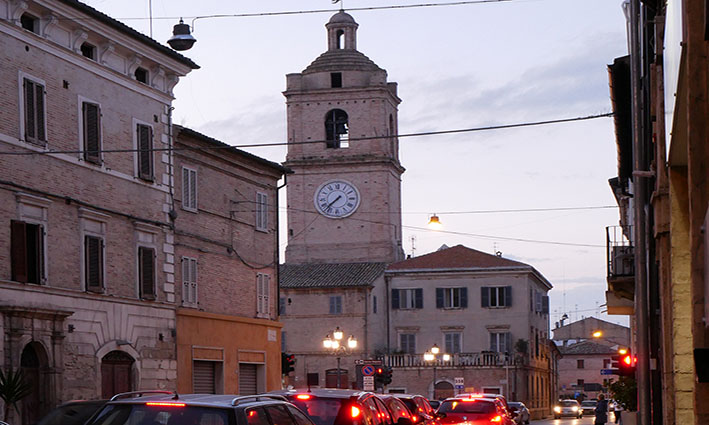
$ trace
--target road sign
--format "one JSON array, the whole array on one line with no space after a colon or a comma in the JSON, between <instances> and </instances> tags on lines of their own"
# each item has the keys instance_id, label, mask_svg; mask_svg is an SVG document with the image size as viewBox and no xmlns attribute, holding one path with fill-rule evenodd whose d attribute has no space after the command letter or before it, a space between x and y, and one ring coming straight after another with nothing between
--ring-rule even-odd
<instances>
[{"instance_id":1,"label":"road sign","mask_svg":"<svg viewBox=\"0 0 709 425\"><path fill-rule=\"evenodd\" d=\"M354 361L355 365L382 365L382 360L366 359L358 359Z\"/></svg>"},{"instance_id":2,"label":"road sign","mask_svg":"<svg viewBox=\"0 0 709 425\"><path fill-rule=\"evenodd\" d=\"M464 387L464 385L455 385L455 389L458 390L462 390Z\"/></svg>"},{"instance_id":3,"label":"road sign","mask_svg":"<svg viewBox=\"0 0 709 425\"><path fill-rule=\"evenodd\" d=\"M616 370L614 369L601 369L600 372L601 375L614 375L616 372Z\"/></svg>"},{"instance_id":4,"label":"road sign","mask_svg":"<svg viewBox=\"0 0 709 425\"><path fill-rule=\"evenodd\" d=\"M464 377L455 377L454 380L454 384L456 387L459 386L464 386Z\"/></svg>"},{"instance_id":5,"label":"road sign","mask_svg":"<svg viewBox=\"0 0 709 425\"><path fill-rule=\"evenodd\" d=\"M371 365L366 365L361 368L362 375L366 377L369 376L373 376L375 372L375 368Z\"/></svg>"},{"instance_id":6,"label":"road sign","mask_svg":"<svg viewBox=\"0 0 709 425\"><path fill-rule=\"evenodd\" d=\"M363 390L368 391L374 391L374 376L363 376Z\"/></svg>"}]
</instances>

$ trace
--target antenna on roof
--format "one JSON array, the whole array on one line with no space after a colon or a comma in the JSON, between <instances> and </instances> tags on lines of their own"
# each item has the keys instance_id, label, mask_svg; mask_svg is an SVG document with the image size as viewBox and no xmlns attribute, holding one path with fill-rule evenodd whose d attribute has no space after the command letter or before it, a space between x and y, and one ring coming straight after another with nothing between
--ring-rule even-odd
<instances>
[{"instance_id":1,"label":"antenna on roof","mask_svg":"<svg viewBox=\"0 0 709 425\"><path fill-rule=\"evenodd\" d=\"M412 235L411 238L411 246L412 244L411 253L411 257L415 257L416 246L415 245L416 239L415 235Z\"/></svg>"}]
</instances>

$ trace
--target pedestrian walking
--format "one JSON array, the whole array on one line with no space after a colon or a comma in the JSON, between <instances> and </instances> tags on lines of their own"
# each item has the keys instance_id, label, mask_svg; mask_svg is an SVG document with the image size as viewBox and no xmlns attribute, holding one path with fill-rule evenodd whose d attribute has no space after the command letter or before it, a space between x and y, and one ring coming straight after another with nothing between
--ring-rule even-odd
<instances>
[{"instance_id":1,"label":"pedestrian walking","mask_svg":"<svg viewBox=\"0 0 709 425\"><path fill-rule=\"evenodd\" d=\"M616 424L622 424L621 414L622 410L622 405L621 407L620 403L616 402L614 411L615 421Z\"/></svg>"},{"instance_id":2,"label":"pedestrian walking","mask_svg":"<svg viewBox=\"0 0 709 425\"><path fill-rule=\"evenodd\" d=\"M598 402L595 409L595 420L594 425L604 425L607 421L608 406L608 402L603 394L598 395Z\"/></svg>"}]
</instances>

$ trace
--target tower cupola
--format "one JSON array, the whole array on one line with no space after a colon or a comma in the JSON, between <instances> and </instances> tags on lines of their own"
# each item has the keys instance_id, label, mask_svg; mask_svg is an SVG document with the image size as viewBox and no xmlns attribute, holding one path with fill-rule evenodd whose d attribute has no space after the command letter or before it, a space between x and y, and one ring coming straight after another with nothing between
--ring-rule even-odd
<instances>
[{"instance_id":1,"label":"tower cupola","mask_svg":"<svg viewBox=\"0 0 709 425\"><path fill-rule=\"evenodd\" d=\"M326 25L328 33L328 51L343 50L356 50L356 31L359 25L357 24L352 16L343 11L341 11L332 16L332 17Z\"/></svg>"}]
</instances>

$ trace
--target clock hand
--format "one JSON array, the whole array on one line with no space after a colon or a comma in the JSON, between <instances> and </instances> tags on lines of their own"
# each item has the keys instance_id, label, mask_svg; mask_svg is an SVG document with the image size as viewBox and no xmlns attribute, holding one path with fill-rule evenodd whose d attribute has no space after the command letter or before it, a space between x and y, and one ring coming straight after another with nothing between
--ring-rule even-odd
<instances>
[{"instance_id":1,"label":"clock hand","mask_svg":"<svg viewBox=\"0 0 709 425\"><path fill-rule=\"evenodd\" d=\"M343 197L341 196L343 195L338 195L335 200L334 200L330 203L327 205L326 209L328 209L336 202Z\"/></svg>"}]
</instances>

